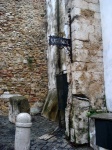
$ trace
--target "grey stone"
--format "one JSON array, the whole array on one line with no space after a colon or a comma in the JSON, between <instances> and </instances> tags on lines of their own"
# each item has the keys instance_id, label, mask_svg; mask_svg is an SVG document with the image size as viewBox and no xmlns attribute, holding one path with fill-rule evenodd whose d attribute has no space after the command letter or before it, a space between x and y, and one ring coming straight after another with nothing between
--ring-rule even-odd
<instances>
[{"instance_id":1,"label":"grey stone","mask_svg":"<svg viewBox=\"0 0 112 150\"><path fill-rule=\"evenodd\" d=\"M9 105L9 121L13 123L15 123L16 119L16 118L18 114L23 112L30 113L30 106L27 98L26 98L22 96L12 96L14 97L10 97L9 102L10 102Z\"/></svg>"},{"instance_id":2,"label":"grey stone","mask_svg":"<svg viewBox=\"0 0 112 150\"><path fill-rule=\"evenodd\" d=\"M43 106L43 102L37 102L31 107L30 112L31 115L36 115L40 113L41 113L42 108Z\"/></svg>"},{"instance_id":3,"label":"grey stone","mask_svg":"<svg viewBox=\"0 0 112 150\"><path fill-rule=\"evenodd\" d=\"M31 115L36 115L40 113L41 112L41 108L38 108L32 107L30 110Z\"/></svg>"}]
</instances>

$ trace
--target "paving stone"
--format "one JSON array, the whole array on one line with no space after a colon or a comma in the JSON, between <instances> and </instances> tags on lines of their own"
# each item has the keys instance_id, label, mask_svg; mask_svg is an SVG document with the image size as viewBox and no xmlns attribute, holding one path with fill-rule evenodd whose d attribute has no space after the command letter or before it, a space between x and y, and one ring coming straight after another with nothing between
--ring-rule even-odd
<instances>
[{"instance_id":1,"label":"paving stone","mask_svg":"<svg viewBox=\"0 0 112 150\"><path fill-rule=\"evenodd\" d=\"M64 132L60 130L59 129L54 132L50 132L54 130L55 130L58 125L57 123L49 121L43 117L39 115L32 120L32 124L33 123L31 130L31 139L30 150L92 150L91 148L87 147L76 148L72 147L66 139L64 139ZM14 150L14 146L15 130L15 125L10 123L8 120L8 117L6 117L0 116L0 150ZM51 139L47 140L40 140L39 137L45 134L50 134L50 133L54 135ZM51 126L52 124L52 128ZM59 135L58 133L59 131Z\"/></svg>"},{"instance_id":2,"label":"paving stone","mask_svg":"<svg viewBox=\"0 0 112 150\"><path fill-rule=\"evenodd\" d=\"M52 138L47 141L49 142L53 142L57 141L57 138L56 137L52 137Z\"/></svg>"}]
</instances>

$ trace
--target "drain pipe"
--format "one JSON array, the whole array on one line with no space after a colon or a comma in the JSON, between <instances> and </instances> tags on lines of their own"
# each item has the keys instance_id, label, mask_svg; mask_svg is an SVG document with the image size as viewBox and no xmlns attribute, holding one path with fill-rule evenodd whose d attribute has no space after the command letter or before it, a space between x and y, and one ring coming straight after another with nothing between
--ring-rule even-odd
<instances>
[{"instance_id":1,"label":"drain pipe","mask_svg":"<svg viewBox=\"0 0 112 150\"><path fill-rule=\"evenodd\" d=\"M60 13L59 8L60 10L59 5L59 0L57 0L57 34L59 37L60 27L60 18L59 11ZM61 71L61 60L60 49L61 48L57 47L57 58L58 56L57 60L59 72L58 73L62 72Z\"/></svg>"},{"instance_id":2,"label":"drain pipe","mask_svg":"<svg viewBox=\"0 0 112 150\"><path fill-rule=\"evenodd\" d=\"M60 49L61 48L57 47L57 62L58 70L57 74L59 74L61 71L61 60ZM59 0L57 0L57 34L59 37L60 27L60 21L59 8L60 10L59 5ZM61 112L58 108L58 112L59 124L59 128L61 128ZM58 96L58 100L59 102L59 98Z\"/></svg>"}]
</instances>

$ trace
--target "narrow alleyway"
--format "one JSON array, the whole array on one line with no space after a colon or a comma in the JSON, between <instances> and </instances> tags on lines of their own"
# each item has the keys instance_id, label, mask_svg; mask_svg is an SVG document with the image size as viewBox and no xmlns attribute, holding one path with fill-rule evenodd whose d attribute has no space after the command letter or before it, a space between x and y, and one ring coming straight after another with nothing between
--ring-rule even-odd
<instances>
[{"instance_id":1,"label":"narrow alleyway","mask_svg":"<svg viewBox=\"0 0 112 150\"><path fill-rule=\"evenodd\" d=\"M57 129L58 125L58 124L54 122L49 121L45 118L39 115L38 116L34 116L32 119L33 124L31 130L31 146L30 150L92 150L91 148L87 147L80 147L76 148L72 147L72 146L65 138L63 131ZM15 125L9 122L7 117L1 116L0 117L0 150L14 150L14 143L15 129ZM48 134L51 136L47 136L47 139L46 136L44 136Z\"/></svg>"}]
</instances>

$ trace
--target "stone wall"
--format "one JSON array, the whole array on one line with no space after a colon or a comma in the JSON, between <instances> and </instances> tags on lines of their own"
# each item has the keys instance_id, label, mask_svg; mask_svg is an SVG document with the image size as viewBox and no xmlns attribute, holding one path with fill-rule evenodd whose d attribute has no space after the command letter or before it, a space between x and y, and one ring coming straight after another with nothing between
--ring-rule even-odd
<instances>
[{"instance_id":1,"label":"stone wall","mask_svg":"<svg viewBox=\"0 0 112 150\"><path fill-rule=\"evenodd\" d=\"M9 100L7 99L0 99L0 115L7 116L9 112L8 106L9 108Z\"/></svg>"},{"instance_id":2,"label":"stone wall","mask_svg":"<svg viewBox=\"0 0 112 150\"><path fill-rule=\"evenodd\" d=\"M69 96L68 99L68 105L66 111L66 134L71 137L70 138L73 143L74 140L77 144L81 144L88 143L88 125L87 110L88 112L91 108L94 109L102 109L105 107L104 92L103 66L103 60L102 39L101 25L100 12L99 1L97 0L73 0L66 5L66 9L71 8L71 16L72 24L71 22L72 38L72 45L73 63L66 63L67 67L68 79L68 81L71 86L69 86L71 89L71 94L72 100L69 100ZM80 100L74 100L73 95L77 96L82 99ZM83 101L85 100L86 98L88 102ZM80 139L79 140L79 135L81 135ZM87 107L86 105L87 102Z\"/></svg>"},{"instance_id":3,"label":"stone wall","mask_svg":"<svg viewBox=\"0 0 112 150\"><path fill-rule=\"evenodd\" d=\"M88 142L88 122L87 113L91 108L96 109L102 109L105 105L104 94L104 90L103 67L103 60L102 39L101 24L100 13L99 0L68 0L70 1L64 0L59 1L59 18L57 26L59 25L59 33L58 35L63 37L70 38L69 22L68 15L68 9L71 8L71 28L72 44L73 64L70 60L69 53L66 48L60 50L60 60L61 64L60 71L66 70L68 77L69 88L67 106L65 115L66 129L66 135L70 137L71 142L75 142L78 144L83 144ZM53 66L52 67L49 73L52 75L55 69L59 70ZM48 24L48 28L50 27L54 31L55 27L52 23L52 26ZM52 21L52 17L48 16L49 21ZM49 62L52 62L52 58L49 57ZM52 11L53 5L49 5ZM77 100L73 96L80 97ZM80 134L82 138L78 139L78 137ZM49 51L48 55L52 53ZM49 0L49 4L52 3Z\"/></svg>"},{"instance_id":4,"label":"stone wall","mask_svg":"<svg viewBox=\"0 0 112 150\"><path fill-rule=\"evenodd\" d=\"M70 38L69 34L70 33L66 33L65 27L67 23L68 25L68 16L67 12L70 7L71 11L71 17L72 23L71 21L72 39L72 55L73 63L70 63L70 59L69 61L68 58L67 54L63 56L63 52L61 55L62 69L63 71L63 64L64 62L67 69L68 77L68 81L70 84L70 78L72 78L72 94L83 94L89 98L90 100L91 105L93 108L100 109L102 105L103 107L104 101L104 92L103 63L102 37L101 26L100 10L99 1L97 0L73 0L68 2L64 0L60 1L60 33L63 33L63 38L64 36L68 38ZM69 73L70 71L72 74L71 76ZM69 32L69 28L68 31Z\"/></svg>"},{"instance_id":5,"label":"stone wall","mask_svg":"<svg viewBox=\"0 0 112 150\"><path fill-rule=\"evenodd\" d=\"M46 51L47 47L46 36L46 9L45 0L9 0L7 1L1 0L1 6L0 10L1 18L0 36L1 41L0 54L0 94L1 92L2 94L5 89L11 93L17 93L27 97L30 102L30 104L32 104L37 101L44 101L47 94L48 85L47 68L47 63L46 58L47 56Z\"/></svg>"},{"instance_id":6,"label":"stone wall","mask_svg":"<svg viewBox=\"0 0 112 150\"><path fill-rule=\"evenodd\" d=\"M72 75L73 86L72 91L73 94L83 94L87 96L90 100L90 104L92 108L100 109L103 106L104 100L103 71L103 61L102 42L101 25L99 1L97 0L76 0L72 1L72 11L71 13L73 21L72 24L72 38L73 54Z\"/></svg>"},{"instance_id":7,"label":"stone wall","mask_svg":"<svg viewBox=\"0 0 112 150\"><path fill-rule=\"evenodd\" d=\"M70 7L71 11L71 17L72 23L71 21L72 37L72 45L73 63L69 62L65 55L63 57L63 52L61 55L62 68L61 68L63 71L63 64L64 62L67 69L67 73L72 72L72 76L68 76L68 81L70 84L70 78L72 78L72 94L83 94L89 98L90 100L91 106L94 108L100 109L102 105L103 107L104 100L103 71L103 58L102 41L101 22L99 1L97 0L73 0L68 2L64 0L60 1L60 33L62 33L65 37L69 38L69 34L67 35L64 27L66 26L64 25L68 23L68 16L67 12Z\"/></svg>"},{"instance_id":8,"label":"stone wall","mask_svg":"<svg viewBox=\"0 0 112 150\"><path fill-rule=\"evenodd\" d=\"M1 95L0 96L0 115L7 116L9 113L9 98L15 96L21 96L18 94L10 94L9 92L5 92Z\"/></svg>"}]
</instances>

